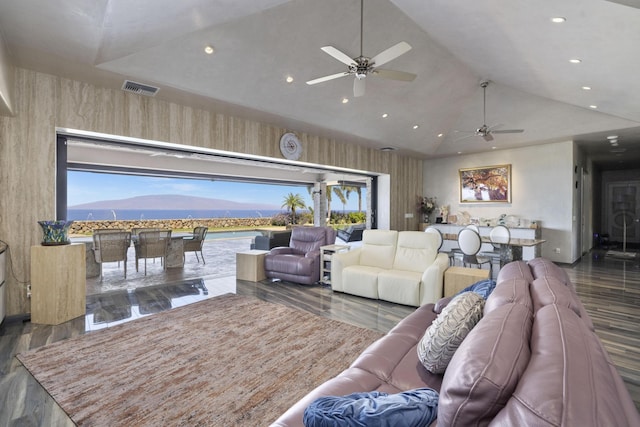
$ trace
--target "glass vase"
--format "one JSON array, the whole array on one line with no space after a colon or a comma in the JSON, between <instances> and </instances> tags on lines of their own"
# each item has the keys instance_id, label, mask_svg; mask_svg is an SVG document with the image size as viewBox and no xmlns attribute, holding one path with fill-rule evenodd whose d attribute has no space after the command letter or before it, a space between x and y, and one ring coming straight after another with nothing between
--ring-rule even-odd
<instances>
[{"instance_id":1,"label":"glass vase","mask_svg":"<svg viewBox=\"0 0 640 427\"><path fill-rule=\"evenodd\" d=\"M68 230L70 226L74 221L70 220L59 220L57 221L38 221L38 223L41 227L43 232L43 239L41 244L45 246L66 245L71 243L68 237Z\"/></svg>"}]
</instances>

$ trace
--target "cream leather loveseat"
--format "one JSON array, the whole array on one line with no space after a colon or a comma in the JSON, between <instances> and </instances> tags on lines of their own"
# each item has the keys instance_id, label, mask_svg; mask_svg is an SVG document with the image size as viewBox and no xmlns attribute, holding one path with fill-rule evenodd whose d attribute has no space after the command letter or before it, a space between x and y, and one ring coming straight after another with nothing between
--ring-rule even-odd
<instances>
[{"instance_id":1,"label":"cream leather loveseat","mask_svg":"<svg viewBox=\"0 0 640 427\"><path fill-rule=\"evenodd\" d=\"M362 246L346 252L334 254L331 263L331 285L333 290L369 298L378 299L411 306L419 306L429 303L434 303L442 297L444 272L449 264L447 255L438 253L438 238L432 234L416 231L374 230L365 230L363 234Z\"/></svg>"}]
</instances>

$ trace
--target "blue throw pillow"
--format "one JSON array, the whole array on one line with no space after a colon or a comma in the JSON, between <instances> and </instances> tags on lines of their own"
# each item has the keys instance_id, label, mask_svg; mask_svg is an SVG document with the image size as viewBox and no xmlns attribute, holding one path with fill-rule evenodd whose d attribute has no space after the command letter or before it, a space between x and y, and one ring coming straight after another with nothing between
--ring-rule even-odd
<instances>
[{"instance_id":1,"label":"blue throw pillow","mask_svg":"<svg viewBox=\"0 0 640 427\"><path fill-rule=\"evenodd\" d=\"M494 289L495 289L496 281L491 279L487 279L475 283L466 288L459 292L459 294L465 292L471 291L476 293L483 297L485 301Z\"/></svg>"},{"instance_id":2,"label":"blue throw pillow","mask_svg":"<svg viewBox=\"0 0 640 427\"><path fill-rule=\"evenodd\" d=\"M305 427L328 427L341 426L374 427L415 426L427 426L436 418L439 394L434 390L429 388L420 388L394 394L390 394L381 392L355 393L345 396L329 396L318 398L305 410L303 420Z\"/></svg>"}]
</instances>

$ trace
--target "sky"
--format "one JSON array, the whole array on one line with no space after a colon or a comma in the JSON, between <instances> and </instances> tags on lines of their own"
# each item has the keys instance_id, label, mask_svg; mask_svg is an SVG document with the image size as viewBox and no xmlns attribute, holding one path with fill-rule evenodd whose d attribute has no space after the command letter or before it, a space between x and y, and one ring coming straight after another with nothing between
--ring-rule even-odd
<instances>
[{"instance_id":1,"label":"sky","mask_svg":"<svg viewBox=\"0 0 640 427\"><path fill-rule=\"evenodd\" d=\"M285 198L289 193L300 194L307 205L313 206L313 201L305 186L293 186L215 181L191 179L152 177L76 171L68 171L67 180L67 190L68 206L104 200L117 200L146 195L164 195L175 194L228 200L245 203L254 203L275 205L275 209L280 208ZM357 210L358 206L357 194L351 193L347 205L343 208L336 196L332 200L332 209Z\"/></svg>"}]
</instances>

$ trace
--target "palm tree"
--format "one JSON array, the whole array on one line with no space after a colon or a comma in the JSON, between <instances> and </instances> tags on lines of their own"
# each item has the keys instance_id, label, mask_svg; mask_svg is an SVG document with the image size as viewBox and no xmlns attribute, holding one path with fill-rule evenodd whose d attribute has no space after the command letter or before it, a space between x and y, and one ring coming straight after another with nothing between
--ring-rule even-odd
<instances>
[{"instance_id":1,"label":"palm tree","mask_svg":"<svg viewBox=\"0 0 640 427\"><path fill-rule=\"evenodd\" d=\"M346 193L347 200L352 192L356 192L358 196L358 212L362 212L362 187L358 186L344 186L343 188L345 189Z\"/></svg>"},{"instance_id":2,"label":"palm tree","mask_svg":"<svg viewBox=\"0 0 640 427\"><path fill-rule=\"evenodd\" d=\"M345 192L344 191L345 187L340 186L336 186L332 188L334 192L341 202L343 206L343 214L344 212L344 208L347 203L348 196L345 196Z\"/></svg>"},{"instance_id":3,"label":"palm tree","mask_svg":"<svg viewBox=\"0 0 640 427\"><path fill-rule=\"evenodd\" d=\"M291 211L292 220L292 224L296 224L296 209L298 208L302 209L306 207L304 200L300 194L289 193L284 199L283 203L280 207L287 208Z\"/></svg>"}]
</instances>

